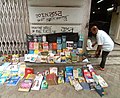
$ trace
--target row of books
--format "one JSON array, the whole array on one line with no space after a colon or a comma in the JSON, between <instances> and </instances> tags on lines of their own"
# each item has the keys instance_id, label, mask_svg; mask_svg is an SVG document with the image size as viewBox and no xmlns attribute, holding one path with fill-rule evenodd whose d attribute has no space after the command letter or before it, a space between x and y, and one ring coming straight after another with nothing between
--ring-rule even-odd
<instances>
[{"instance_id":1,"label":"row of books","mask_svg":"<svg viewBox=\"0 0 120 98\"><path fill-rule=\"evenodd\" d=\"M47 89L48 87L48 85L55 85L67 82L68 83L69 83L74 87L76 91L83 90L93 90L97 91L100 96L103 96L105 92L104 93L104 88L108 87L108 85L104 79L99 75L96 73L92 65L90 64L88 64L81 67L83 68L74 68L73 66L69 66L65 67L65 70L61 70L59 71L58 67L49 67L49 69L42 72L40 72L34 73L34 69L29 67L27 67L26 68L25 63L21 62L16 65L14 63L14 65L8 62L6 62L0 66L0 84L4 84L4 83L8 86L16 86L19 82L18 91L27 91L34 90Z\"/></svg>"},{"instance_id":2,"label":"row of books","mask_svg":"<svg viewBox=\"0 0 120 98\"><path fill-rule=\"evenodd\" d=\"M59 50L63 51L61 50L68 48L66 49L72 50L73 49L82 48L83 44L83 41L74 42L72 41L67 41L63 43L59 43L53 42L55 43L41 42L29 42L29 48L28 46L29 50L37 50L42 51L55 50Z\"/></svg>"},{"instance_id":3,"label":"row of books","mask_svg":"<svg viewBox=\"0 0 120 98\"><path fill-rule=\"evenodd\" d=\"M15 80L13 84L14 85L18 85L16 84L20 81L19 80L23 78L25 74L25 70L26 66L24 62L20 62L17 64L12 63L8 62L3 63L0 67L0 85L4 84L6 81L8 85L14 80Z\"/></svg>"},{"instance_id":4,"label":"row of books","mask_svg":"<svg viewBox=\"0 0 120 98\"><path fill-rule=\"evenodd\" d=\"M105 93L104 88L108 87L108 84L106 82L100 75L96 74L95 70L94 69L91 64L87 64L89 65L85 65L81 68L74 69L74 67L72 66L68 66L63 70L58 71L58 68L56 67L50 67L49 70L45 70L44 72L40 72L36 75L32 73L28 73L26 77L20 85L18 91L25 91L27 90L23 90L20 88L25 88L23 84L25 83L23 82L25 82L29 83L28 82L32 81L31 85L27 91L34 90L46 89L51 85L55 85L67 82L68 83L74 87L76 91L83 90L93 90L97 91L100 96L103 96ZM29 77L33 77L34 75L34 79L33 79ZM42 82L45 82L45 84L44 86ZM28 72L30 72L29 70ZM31 79L33 80L30 80Z\"/></svg>"},{"instance_id":5,"label":"row of books","mask_svg":"<svg viewBox=\"0 0 120 98\"><path fill-rule=\"evenodd\" d=\"M76 53L78 52L76 51L69 52L71 51L60 52L59 54L56 54L51 51L47 52L41 52L38 54L26 54L24 55L25 59L24 61L27 62L44 63L67 63L78 62L82 62L85 58L85 56L80 56Z\"/></svg>"}]
</instances>

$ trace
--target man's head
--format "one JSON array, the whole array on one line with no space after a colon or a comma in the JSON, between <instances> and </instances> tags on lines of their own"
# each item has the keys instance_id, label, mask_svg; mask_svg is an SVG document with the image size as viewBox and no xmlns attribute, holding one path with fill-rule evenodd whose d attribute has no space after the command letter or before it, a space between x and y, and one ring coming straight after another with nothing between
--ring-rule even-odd
<instances>
[{"instance_id":1,"label":"man's head","mask_svg":"<svg viewBox=\"0 0 120 98\"><path fill-rule=\"evenodd\" d=\"M98 30L98 27L96 26L92 26L91 31L93 34L97 34Z\"/></svg>"}]
</instances>

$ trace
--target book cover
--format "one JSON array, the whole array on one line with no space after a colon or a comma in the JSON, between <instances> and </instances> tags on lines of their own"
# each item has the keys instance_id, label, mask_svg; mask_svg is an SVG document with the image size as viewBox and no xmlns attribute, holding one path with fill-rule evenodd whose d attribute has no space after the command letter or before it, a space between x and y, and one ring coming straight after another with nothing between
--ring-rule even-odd
<instances>
[{"instance_id":1,"label":"book cover","mask_svg":"<svg viewBox=\"0 0 120 98\"><path fill-rule=\"evenodd\" d=\"M41 86L42 91L43 90L48 89L48 84L46 80L43 80Z\"/></svg>"},{"instance_id":2,"label":"book cover","mask_svg":"<svg viewBox=\"0 0 120 98\"><path fill-rule=\"evenodd\" d=\"M16 86L20 80L20 76L13 76L13 78L12 76L8 82L7 81L7 86Z\"/></svg>"},{"instance_id":3,"label":"book cover","mask_svg":"<svg viewBox=\"0 0 120 98\"><path fill-rule=\"evenodd\" d=\"M24 91L29 92L31 88L32 84L32 80L30 79L24 79L20 84L18 90L19 91Z\"/></svg>"},{"instance_id":4,"label":"book cover","mask_svg":"<svg viewBox=\"0 0 120 98\"><path fill-rule=\"evenodd\" d=\"M28 67L26 68L25 69L25 77L24 75L25 79L28 74L33 74L34 73L34 69L29 67Z\"/></svg>"},{"instance_id":5,"label":"book cover","mask_svg":"<svg viewBox=\"0 0 120 98\"><path fill-rule=\"evenodd\" d=\"M57 43L61 44L62 40L61 41L61 37L57 37Z\"/></svg>"},{"instance_id":6,"label":"book cover","mask_svg":"<svg viewBox=\"0 0 120 98\"><path fill-rule=\"evenodd\" d=\"M52 43L52 50L57 50L57 43Z\"/></svg>"},{"instance_id":7,"label":"book cover","mask_svg":"<svg viewBox=\"0 0 120 98\"><path fill-rule=\"evenodd\" d=\"M36 76L33 82L33 84L31 90L39 90L42 82L43 78L42 74L40 74Z\"/></svg>"},{"instance_id":8,"label":"book cover","mask_svg":"<svg viewBox=\"0 0 120 98\"><path fill-rule=\"evenodd\" d=\"M29 42L29 48L30 50L34 50L34 42Z\"/></svg>"},{"instance_id":9,"label":"book cover","mask_svg":"<svg viewBox=\"0 0 120 98\"><path fill-rule=\"evenodd\" d=\"M85 82L82 82L80 83L83 88L83 90L90 90L89 84Z\"/></svg>"},{"instance_id":10,"label":"book cover","mask_svg":"<svg viewBox=\"0 0 120 98\"><path fill-rule=\"evenodd\" d=\"M56 67L50 67L49 70L50 70L50 74L54 73L55 74L57 75L58 73L58 68Z\"/></svg>"},{"instance_id":11,"label":"book cover","mask_svg":"<svg viewBox=\"0 0 120 98\"><path fill-rule=\"evenodd\" d=\"M38 50L39 48L39 43L38 42L34 42L34 50Z\"/></svg>"},{"instance_id":12,"label":"book cover","mask_svg":"<svg viewBox=\"0 0 120 98\"><path fill-rule=\"evenodd\" d=\"M96 84L95 87L96 92L102 97L103 95L104 97L104 89L98 84Z\"/></svg>"},{"instance_id":13,"label":"book cover","mask_svg":"<svg viewBox=\"0 0 120 98\"><path fill-rule=\"evenodd\" d=\"M66 43L66 36L62 36L62 42L65 43Z\"/></svg>"},{"instance_id":14,"label":"book cover","mask_svg":"<svg viewBox=\"0 0 120 98\"><path fill-rule=\"evenodd\" d=\"M43 42L42 45L43 45L43 49L44 51L48 51L48 42Z\"/></svg>"}]
</instances>

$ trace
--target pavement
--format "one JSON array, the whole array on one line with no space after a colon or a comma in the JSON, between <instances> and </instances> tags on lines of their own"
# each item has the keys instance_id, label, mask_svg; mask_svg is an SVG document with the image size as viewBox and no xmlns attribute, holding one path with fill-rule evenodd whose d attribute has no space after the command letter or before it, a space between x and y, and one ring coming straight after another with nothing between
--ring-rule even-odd
<instances>
[{"instance_id":1,"label":"pavement","mask_svg":"<svg viewBox=\"0 0 120 98\"><path fill-rule=\"evenodd\" d=\"M4 85L0 86L0 98L102 98L94 91L87 90L75 91L74 88L68 83L64 83L64 84L49 86L50 87L46 90L35 91L25 92L18 92L18 86L13 87L9 87ZM109 86L110 87L106 88L105 87L106 95L102 97L105 98L120 98L120 66L120 51L120 46L118 45L116 45L114 51L112 52L111 53L107 59L105 70L106 71L100 71L98 68L98 66L93 65L97 74L101 75L105 80L108 84ZM34 66L35 71L41 71L50 67L48 66L44 67ZM96 59L96 58L92 59L91 58L91 63L94 63L99 64L101 58ZM82 67L80 66L75 66L78 67ZM59 67L62 68L64 67Z\"/></svg>"}]
</instances>

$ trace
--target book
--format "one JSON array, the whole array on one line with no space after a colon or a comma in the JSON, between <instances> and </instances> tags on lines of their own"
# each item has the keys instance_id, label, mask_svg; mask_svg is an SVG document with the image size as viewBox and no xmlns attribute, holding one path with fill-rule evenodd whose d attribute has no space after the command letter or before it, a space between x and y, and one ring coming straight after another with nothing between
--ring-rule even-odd
<instances>
[{"instance_id":1,"label":"book","mask_svg":"<svg viewBox=\"0 0 120 98\"><path fill-rule=\"evenodd\" d=\"M55 74L57 75L58 73L58 68L56 67L50 67L49 70L50 70L50 74L54 73Z\"/></svg>"},{"instance_id":2,"label":"book","mask_svg":"<svg viewBox=\"0 0 120 98\"><path fill-rule=\"evenodd\" d=\"M36 76L33 82L33 84L31 90L39 90L42 82L43 78L42 74L40 74Z\"/></svg>"},{"instance_id":3,"label":"book","mask_svg":"<svg viewBox=\"0 0 120 98\"><path fill-rule=\"evenodd\" d=\"M73 85L76 91L82 90L83 88L80 84L75 78L72 82L73 82Z\"/></svg>"},{"instance_id":4,"label":"book","mask_svg":"<svg viewBox=\"0 0 120 98\"><path fill-rule=\"evenodd\" d=\"M106 88L104 87L108 87L108 85L104 79L99 75L94 74L93 76L93 80L94 79L96 83L101 85L101 87Z\"/></svg>"},{"instance_id":5,"label":"book","mask_svg":"<svg viewBox=\"0 0 120 98\"><path fill-rule=\"evenodd\" d=\"M32 84L32 80L30 79L24 79L20 84L18 88L18 91L22 91L29 92L31 88Z\"/></svg>"},{"instance_id":6,"label":"book","mask_svg":"<svg viewBox=\"0 0 120 98\"><path fill-rule=\"evenodd\" d=\"M55 73L51 73L53 74L49 74L46 76L46 80L49 85L57 85L58 84L57 77Z\"/></svg>"},{"instance_id":7,"label":"book","mask_svg":"<svg viewBox=\"0 0 120 98\"><path fill-rule=\"evenodd\" d=\"M34 42L29 42L29 48L30 50L34 50Z\"/></svg>"},{"instance_id":8,"label":"book","mask_svg":"<svg viewBox=\"0 0 120 98\"><path fill-rule=\"evenodd\" d=\"M52 43L52 50L57 50L57 43Z\"/></svg>"},{"instance_id":9,"label":"book","mask_svg":"<svg viewBox=\"0 0 120 98\"><path fill-rule=\"evenodd\" d=\"M73 76L74 78L78 78L78 70L73 70Z\"/></svg>"},{"instance_id":10,"label":"book","mask_svg":"<svg viewBox=\"0 0 120 98\"><path fill-rule=\"evenodd\" d=\"M44 90L44 89L48 89L48 84L46 80L43 80L41 85L41 89Z\"/></svg>"},{"instance_id":11,"label":"book","mask_svg":"<svg viewBox=\"0 0 120 98\"><path fill-rule=\"evenodd\" d=\"M1 77L0 80L0 85L2 85L7 79L7 77Z\"/></svg>"},{"instance_id":12,"label":"book","mask_svg":"<svg viewBox=\"0 0 120 98\"><path fill-rule=\"evenodd\" d=\"M61 37L57 37L57 43L61 44L62 40L61 41Z\"/></svg>"},{"instance_id":13,"label":"book","mask_svg":"<svg viewBox=\"0 0 120 98\"><path fill-rule=\"evenodd\" d=\"M26 68L25 69L25 77L24 75L25 79L28 74L33 74L34 73L34 69L29 67L28 67Z\"/></svg>"},{"instance_id":14,"label":"book","mask_svg":"<svg viewBox=\"0 0 120 98\"><path fill-rule=\"evenodd\" d=\"M66 45L68 46L66 46L68 50L72 50L73 48L73 41L66 41Z\"/></svg>"},{"instance_id":15,"label":"book","mask_svg":"<svg viewBox=\"0 0 120 98\"><path fill-rule=\"evenodd\" d=\"M85 82L82 82L80 83L83 88L83 90L90 90L89 84Z\"/></svg>"},{"instance_id":16,"label":"book","mask_svg":"<svg viewBox=\"0 0 120 98\"><path fill-rule=\"evenodd\" d=\"M36 76L35 74L28 74L25 79L29 79L34 80Z\"/></svg>"},{"instance_id":17,"label":"book","mask_svg":"<svg viewBox=\"0 0 120 98\"><path fill-rule=\"evenodd\" d=\"M96 84L95 87L96 92L102 97L103 95L104 97L104 93L105 93L103 88L98 84Z\"/></svg>"},{"instance_id":18,"label":"book","mask_svg":"<svg viewBox=\"0 0 120 98\"><path fill-rule=\"evenodd\" d=\"M15 76L11 77L7 83L7 86L16 86L20 80L21 79L20 76Z\"/></svg>"}]
</instances>

